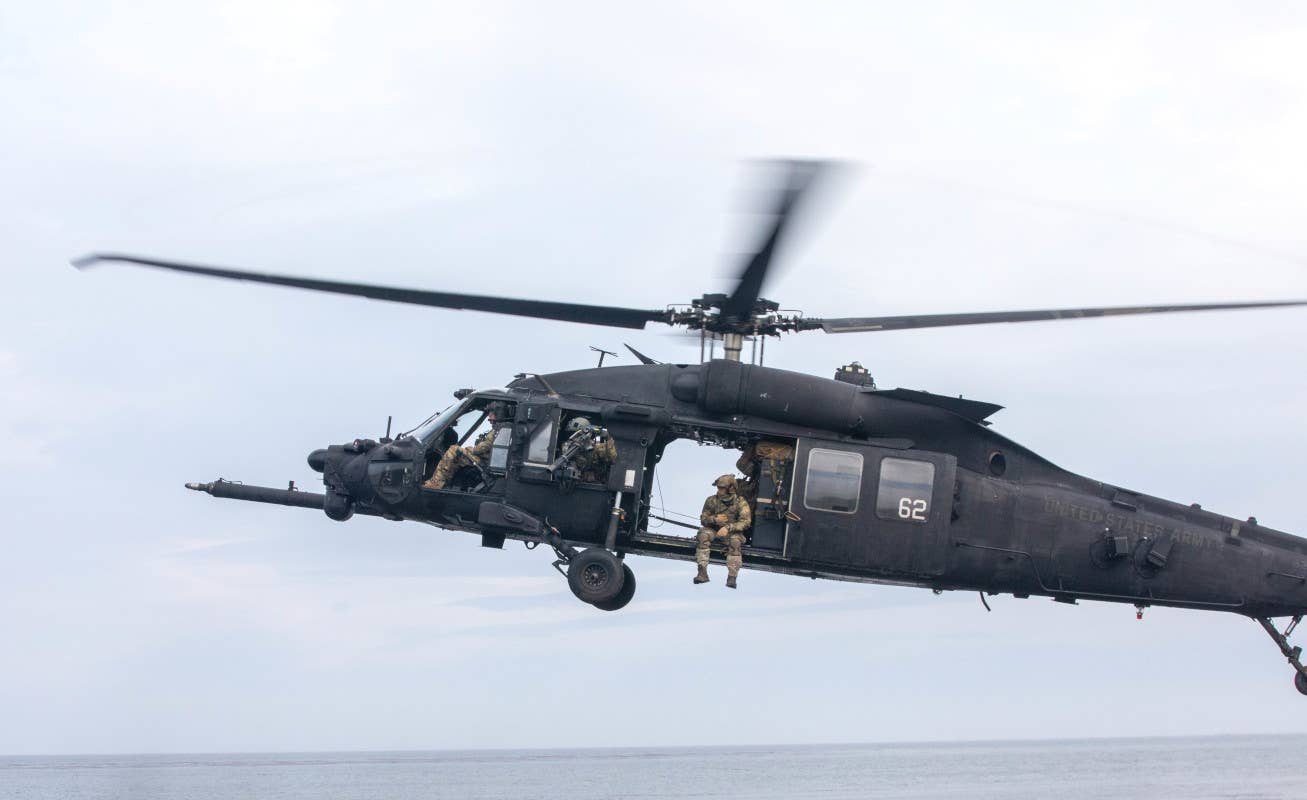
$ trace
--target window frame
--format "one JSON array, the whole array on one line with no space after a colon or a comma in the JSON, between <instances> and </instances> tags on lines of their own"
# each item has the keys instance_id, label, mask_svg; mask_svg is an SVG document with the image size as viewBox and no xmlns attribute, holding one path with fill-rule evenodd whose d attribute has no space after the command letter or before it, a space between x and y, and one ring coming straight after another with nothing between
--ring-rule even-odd
<instances>
[{"instance_id":1,"label":"window frame","mask_svg":"<svg viewBox=\"0 0 1307 800\"><path fill-rule=\"evenodd\" d=\"M526 438L523 455L523 463L532 466L549 466L552 462L555 451L556 429L558 421L556 414L551 414L546 418ZM539 443L539 439L542 434L544 435L543 447L539 453L533 452L534 446ZM536 460L533 455L543 454L543 458Z\"/></svg>"},{"instance_id":2,"label":"window frame","mask_svg":"<svg viewBox=\"0 0 1307 800\"><path fill-rule=\"evenodd\" d=\"M490 454L487 463L487 470L499 474L506 473L513 440L513 425L502 425L496 430L492 441Z\"/></svg>"}]
</instances>

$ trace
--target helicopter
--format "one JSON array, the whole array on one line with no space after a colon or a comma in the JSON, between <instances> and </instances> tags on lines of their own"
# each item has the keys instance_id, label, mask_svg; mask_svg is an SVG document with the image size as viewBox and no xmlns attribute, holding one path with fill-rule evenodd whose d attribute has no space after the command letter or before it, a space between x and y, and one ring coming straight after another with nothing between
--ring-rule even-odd
<instances>
[{"instance_id":1,"label":"helicopter","mask_svg":"<svg viewBox=\"0 0 1307 800\"><path fill-rule=\"evenodd\" d=\"M472 533L489 549L514 539L533 549L545 544L575 597L603 611L617 611L632 601L637 582L626 556L694 560L696 539L651 529L651 519L697 531L699 526L659 516L651 499L655 473L669 445L683 439L755 456L736 465L747 472L752 519L742 551L746 568L797 576L981 593L1047 597L1072 605L1081 600L1168 607L1236 613L1260 623L1294 671L1294 686L1307 696L1307 666L1290 638L1307 612L1307 539L1262 526L1074 474L994 431L989 420L1001 405L907 389L881 389L856 361L827 378L764 366L766 339L815 329L834 334L1130 315L1303 306L1303 300L831 318L806 317L760 295L785 233L831 162L787 160L771 218L740 271L733 290L654 310L396 288L225 268L118 253L96 253L72 261L78 269L109 262L395 302L631 329L659 323L698 333L700 363L662 363L628 346L640 365L598 367L546 374L519 373L502 388L457 390L454 403L409 431L332 445L309 453L308 464L323 476L323 493L218 480L185 485L215 497L316 509L340 523L360 514ZM438 485L431 480L443 458L491 421L487 454ZM598 475L577 470L575 457L607 440L616 452Z\"/></svg>"}]
</instances>

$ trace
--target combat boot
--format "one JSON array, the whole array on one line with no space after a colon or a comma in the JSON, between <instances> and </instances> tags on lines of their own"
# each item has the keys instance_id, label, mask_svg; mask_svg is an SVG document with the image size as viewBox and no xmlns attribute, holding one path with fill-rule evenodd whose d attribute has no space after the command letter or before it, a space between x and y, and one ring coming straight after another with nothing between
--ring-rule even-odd
<instances>
[{"instance_id":1,"label":"combat boot","mask_svg":"<svg viewBox=\"0 0 1307 800\"><path fill-rule=\"evenodd\" d=\"M699 565L697 574L693 580L694 585L709 582L709 578L706 565Z\"/></svg>"},{"instance_id":2,"label":"combat boot","mask_svg":"<svg viewBox=\"0 0 1307 800\"><path fill-rule=\"evenodd\" d=\"M725 586L733 589L737 588L737 580L735 575L728 575Z\"/></svg>"}]
</instances>

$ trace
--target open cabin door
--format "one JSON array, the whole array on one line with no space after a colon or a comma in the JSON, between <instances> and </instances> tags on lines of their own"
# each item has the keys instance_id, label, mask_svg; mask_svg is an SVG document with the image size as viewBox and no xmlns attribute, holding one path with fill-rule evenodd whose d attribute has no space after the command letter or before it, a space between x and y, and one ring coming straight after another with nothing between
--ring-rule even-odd
<instances>
[{"instance_id":1,"label":"open cabin door","mask_svg":"<svg viewBox=\"0 0 1307 800\"><path fill-rule=\"evenodd\" d=\"M951 455L911 450L895 450L844 442L799 439L784 554L790 558L852 568L915 575L939 575L944 569L957 460Z\"/></svg>"}]
</instances>

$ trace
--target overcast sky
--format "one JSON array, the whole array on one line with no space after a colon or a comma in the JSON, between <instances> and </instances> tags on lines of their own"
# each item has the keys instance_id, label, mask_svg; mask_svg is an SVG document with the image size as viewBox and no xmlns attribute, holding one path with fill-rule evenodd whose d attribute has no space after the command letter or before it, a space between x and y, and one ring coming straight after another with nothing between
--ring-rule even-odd
<instances>
[{"instance_id":1,"label":"overcast sky","mask_svg":"<svg viewBox=\"0 0 1307 800\"><path fill-rule=\"evenodd\" d=\"M386 4L9 3L0 14L0 236L6 248L0 327L0 753L496 747L917 740L1307 731L1290 670L1257 625L1238 616L1100 604L994 598L987 614L976 597L743 573L739 592L691 584L691 564L634 558L640 589L625 611L606 615L574 600L541 551L479 549L476 537L420 526L216 500L181 488L189 479L317 486L303 458L311 449L419 421L463 386L501 386L515 374L592 366L591 346L633 345L664 360L695 360L698 350L659 328L636 332L392 305L113 267L78 274L67 260L101 249L393 285L655 308L726 288L753 229L750 158L829 157L851 162L789 245L764 295L815 317L1307 297L1307 14L1299 4L798 3ZM769 364L823 375L855 358L881 383L1003 403L995 428L1077 473L1294 532L1307 532L1301 489L1307 311L1282 310L793 338L768 346ZM692 514L734 455L680 444L662 465L660 503Z\"/></svg>"}]
</instances>

